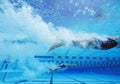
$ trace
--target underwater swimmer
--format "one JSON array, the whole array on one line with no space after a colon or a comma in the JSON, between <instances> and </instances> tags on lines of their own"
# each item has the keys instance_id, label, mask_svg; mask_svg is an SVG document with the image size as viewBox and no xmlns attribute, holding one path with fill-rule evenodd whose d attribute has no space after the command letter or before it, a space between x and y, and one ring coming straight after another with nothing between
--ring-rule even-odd
<instances>
[{"instance_id":1,"label":"underwater swimmer","mask_svg":"<svg viewBox=\"0 0 120 84\"><path fill-rule=\"evenodd\" d=\"M120 36L116 36L112 37L107 38L107 40L104 40L106 41L96 38L95 38L87 40L71 40L71 45L73 45L73 46L85 49L96 49L105 50L110 49L115 47L118 48L120 47ZM54 49L59 47L64 46L67 44L65 41L60 41L56 43L51 46L48 51L50 52L50 51L54 50Z\"/></svg>"},{"instance_id":2,"label":"underwater swimmer","mask_svg":"<svg viewBox=\"0 0 120 84\"><path fill-rule=\"evenodd\" d=\"M78 66L74 64L62 64L58 66L54 69L48 68L51 72L55 72L62 69L74 66Z\"/></svg>"}]
</instances>

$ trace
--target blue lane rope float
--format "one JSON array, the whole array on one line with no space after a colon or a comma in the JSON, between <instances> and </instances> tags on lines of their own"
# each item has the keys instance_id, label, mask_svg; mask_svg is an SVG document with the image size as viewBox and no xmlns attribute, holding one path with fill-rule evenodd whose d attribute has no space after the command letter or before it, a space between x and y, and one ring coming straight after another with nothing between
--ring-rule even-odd
<instances>
[{"instance_id":1,"label":"blue lane rope float","mask_svg":"<svg viewBox=\"0 0 120 84\"><path fill-rule=\"evenodd\" d=\"M66 63L75 64L75 62L78 66L82 65L86 65L90 67L95 67L99 66L97 67L101 66L105 67L114 66L120 66L120 57L102 57L88 56L35 56L35 58L38 58L40 62L43 62L42 60L44 60L44 62L48 62L58 63L61 64Z\"/></svg>"}]
</instances>

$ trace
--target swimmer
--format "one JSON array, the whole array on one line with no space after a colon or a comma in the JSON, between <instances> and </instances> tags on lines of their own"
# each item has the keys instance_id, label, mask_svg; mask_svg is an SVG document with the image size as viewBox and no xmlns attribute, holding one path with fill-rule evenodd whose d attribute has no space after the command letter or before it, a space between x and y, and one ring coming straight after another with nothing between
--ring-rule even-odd
<instances>
[{"instance_id":1,"label":"swimmer","mask_svg":"<svg viewBox=\"0 0 120 84\"><path fill-rule=\"evenodd\" d=\"M90 40L71 40L71 44L72 46L81 48L86 49L94 49L107 50L113 48L119 48L120 46L120 36L116 36L112 37L107 38L107 40L104 40L106 41L96 38L94 38ZM55 49L56 48L63 46L65 46L67 43L64 41L60 41L56 43L51 46L48 51L49 52ZM86 45L83 45L84 44Z\"/></svg>"},{"instance_id":2,"label":"swimmer","mask_svg":"<svg viewBox=\"0 0 120 84\"><path fill-rule=\"evenodd\" d=\"M58 66L54 69L48 68L51 72L55 72L61 69L66 68L73 66L77 66L74 64L63 64Z\"/></svg>"}]
</instances>

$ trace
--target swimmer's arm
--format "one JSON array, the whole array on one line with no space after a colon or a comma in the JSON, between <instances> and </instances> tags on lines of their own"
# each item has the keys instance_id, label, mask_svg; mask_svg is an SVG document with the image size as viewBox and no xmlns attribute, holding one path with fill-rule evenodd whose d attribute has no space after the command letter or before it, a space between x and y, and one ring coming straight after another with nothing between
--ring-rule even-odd
<instances>
[{"instance_id":1,"label":"swimmer's arm","mask_svg":"<svg viewBox=\"0 0 120 84\"><path fill-rule=\"evenodd\" d=\"M56 48L63 46L65 46L65 43L63 42L58 42L54 44L49 48L48 52L49 52L55 49Z\"/></svg>"},{"instance_id":2,"label":"swimmer's arm","mask_svg":"<svg viewBox=\"0 0 120 84\"><path fill-rule=\"evenodd\" d=\"M120 40L120 36L114 36L110 37L111 39L116 40L118 40L116 39Z\"/></svg>"},{"instance_id":3,"label":"swimmer's arm","mask_svg":"<svg viewBox=\"0 0 120 84\"><path fill-rule=\"evenodd\" d=\"M61 67L58 67L54 69L48 68L50 70L48 71L55 72L61 69Z\"/></svg>"}]
</instances>

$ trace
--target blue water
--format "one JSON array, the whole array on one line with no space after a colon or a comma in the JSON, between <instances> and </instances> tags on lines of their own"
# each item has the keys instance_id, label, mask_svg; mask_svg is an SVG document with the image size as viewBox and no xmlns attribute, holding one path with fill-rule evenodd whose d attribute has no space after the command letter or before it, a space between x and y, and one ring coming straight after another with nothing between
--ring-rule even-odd
<instances>
[{"instance_id":1,"label":"blue water","mask_svg":"<svg viewBox=\"0 0 120 84\"><path fill-rule=\"evenodd\" d=\"M72 84L70 83L77 84L120 84L120 71L119 73L120 67L120 48L114 48L107 50L88 49L84 49L76 47L69 45L71 39L87 40L94 37L104 39L107 37L118 36L120 35L120 10L119 6L120 4L120 0L99 0L101 1L95 0L1 0L0 3L0 84L26 84L24 83L33 84ZM64 63L77 64L77 66L61 70L53 73L49 71L48 67L54 68ZM61 39L68 43L68 45L60 47L55 49L48 53L49 48L57 41L61 40Z\"/></svg>"}]
</instances>

